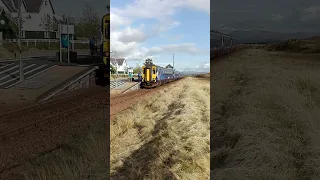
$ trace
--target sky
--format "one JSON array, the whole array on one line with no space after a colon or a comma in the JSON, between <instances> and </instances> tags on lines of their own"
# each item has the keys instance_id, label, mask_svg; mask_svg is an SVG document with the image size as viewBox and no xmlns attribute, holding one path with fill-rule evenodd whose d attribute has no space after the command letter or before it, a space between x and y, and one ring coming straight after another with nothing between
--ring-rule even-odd
<instances>
[{"instance_id":1,"label":"sky","mask_svg":"<svg viewBox=\"0 0 320 180\"><path fill-rule=\"evenodd\" d=\"M278 32L320 32L320 0L242 0L240 4L238 0L215 0L210 4L211 8L211 28L221 32L228 33L235 30L266 30Z\"/></svg>"},{"instance_id":2,"label":"sky","mask_svg":"<svg viewBox=\"0 0 320 180\"><path fill-rule=\"evenodd\" d=\"M106 12L107 1L105 0L51 0L51 2L55 10L56 14L60 15L65 14L69 15L76 18L81 16L83 8L84 8L86 4L88 4L92 6L98 14L102 17Z\"/></svg>"},{"instance_id":3,"label":"sky","mask_svg":"<svg viewBox=\"0 0 320 180\"><path fill-rule=\"evenodd\" d=\"M210 0L176 0L172 1L168 0L111 0L110 8L111 14L111 51L117 53L112 53L112 57L125 58L130 66L142 65L146 58L152 58L154 63L161 66L172 64L174 53L175 69L182 71L190 70L195 71L209 72L210 68Z\"/></svg>"},{"instance_id":4,"label":"sky","mask_svg":"<svg viewBox=\"0 0 320 180\"><path fill-rule=\"evenodd\" d=\"M183 71L187 70L209 72L210 66L210 0L116 0L110 0L111 22L111 51L117 52L111 55L120 58L125 58L130 66L136 67L137 63L141 66L146 58L152 58L155 64L162 66L173 63L173 54L174 52L175 69ZM75 17L80 17L85 4L90 4L98 12L101 17L106 13L107 0L77 0L76 4L71 0L51 0L57 14L61 14L65 13Z\"/></svg>"}]
</instances>

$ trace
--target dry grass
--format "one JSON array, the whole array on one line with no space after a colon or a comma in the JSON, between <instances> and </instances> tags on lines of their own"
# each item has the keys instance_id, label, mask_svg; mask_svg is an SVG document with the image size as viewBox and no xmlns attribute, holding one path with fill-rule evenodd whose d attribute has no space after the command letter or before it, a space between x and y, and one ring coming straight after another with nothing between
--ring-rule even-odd
<instances>
[{"instance_id":1,"label":"dry grass","mask_svg":"<svg viewBox=\"0 0 320 180\"><path fill-rule=\"evenodd\" d=\"M296 52L315 53L320 53L320 39L318 38L311 38L309 39L295 40L295 39L273 44L266 46L266 49L270 51L281 51Z\"/></svg>"},{"instance_id":2,"label":"dry grass","mask_svg":"<svg viewBox=\"0 0 320 180\"><path fill-rule=\"evenodd\" d=\"M214 117L211 124L214 135L210 140L214 148L210 155L213 160L213 178L218 179L241 179L245 180L266 179L320 179L320 114L319 110L320 100L320 64L308 64L308 59L302 62L291 57L290 61L285 60L283 56L275 56L270 52L258 49L247 49L225 59L214 66L213 87L214 106L211 112Z\"/></svg>"},{"instance_id":3,"label":"dry grass","mask_svg":"<svg viewBox=\"0 0 320 180\"><path fill-rule=\"evenodd\" d=\"M208 74L202 74L195 76L201 78L210 79L210 73L206 73Z\"/></svg>"},{"instance_id":4,"label":"dry grass","mask_svg":"<svg viewBox=\"0 0 320 180\"><path fill-rule=\"evenodd\" d=\"M111 122L111 153L111 168L112 179L184 179L209 179L209 155L209 113L210 103L209 96L210 86L208 81L202 81L195 78L187 78L160 91L153 97L144 102L139 103L130 109L117 116L115 120Z\"/></svg>"},{"instance_id":5,"label":"dry grass","mask_svg":"<svg viewBox=\"0 0 320 180\"><path fill-rule=\"evenodd\" d=\"M82 137L78 137L77 140L70 144L63 145L61 149L55 151L47 154L25 165L22 173L26 180L103 180L103 179L107 180L106 173L108 168L107 165L107 154L106 156L107 149L106 132L104 124L104 120L102 120L91 128L88 134L84 134Z\"/></svg>"}]
</instances>

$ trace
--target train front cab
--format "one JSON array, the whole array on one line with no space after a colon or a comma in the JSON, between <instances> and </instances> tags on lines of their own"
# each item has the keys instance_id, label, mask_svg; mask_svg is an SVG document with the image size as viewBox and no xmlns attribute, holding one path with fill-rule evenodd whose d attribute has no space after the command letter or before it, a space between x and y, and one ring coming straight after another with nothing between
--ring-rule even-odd
<instances>
[{"instance_id":1,"label":"train front cab","mask_svg":"<svg viewBox=\"0 0 320 180\"><path fill-rule=\"evenodd\" d=\"M157 70L156 66L152 65L153 66L143 66L142 69L143 74L142 75L142 81L140 86L143 88L150 88L154 87L158 85L157 78Z\"/></svg>"},{"instance_id":2,"label":"train front cab","mask_svg":"<svg viewBox=\"0 0 320 180\"><path fill-rule=\"evenodd\" d=\"M101 36L102 44L102 48L101 57L103 62L96 71L96 84L100 85L105 86L108 84L109 84L110 74L110 53L109 55L110 49L110 45L109 47L110 41L110 14L109 12L103 16L101 23L101 28L102 38Z\"/></svg>"}]
</instances>

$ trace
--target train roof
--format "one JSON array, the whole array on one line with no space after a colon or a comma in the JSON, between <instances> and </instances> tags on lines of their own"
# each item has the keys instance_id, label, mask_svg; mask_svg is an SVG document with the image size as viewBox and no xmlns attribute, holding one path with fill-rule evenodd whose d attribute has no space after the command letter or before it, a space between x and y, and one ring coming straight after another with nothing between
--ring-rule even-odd
<instances>
[{"instance_id":1,"label":"train roof","mask_svg":"<svg viewBox=\"0 0 320 180\"><path fill-rule=\"evenodd\" d=\"M175 74L176 73L182 74L181 73L180 71L177 71L172 68L168 68L164 67L154 64L151 65L153 65L157 67L157 68L168 69L174 70ZM143 66L145 66L144 64Z\"/></svg>"}]
</instances>

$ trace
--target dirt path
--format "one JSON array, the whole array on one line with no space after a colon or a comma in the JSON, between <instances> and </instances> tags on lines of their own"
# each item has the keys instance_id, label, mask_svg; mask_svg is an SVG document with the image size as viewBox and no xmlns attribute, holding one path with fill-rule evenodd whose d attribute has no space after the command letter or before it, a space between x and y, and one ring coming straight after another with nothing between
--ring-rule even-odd
<instances>
[{"instance_id":1,"label":"dirt path","mask_svg":"<svg viewBox=\"0 0 320 180\"><path fill-rule=\"evenodd\" d=\"M210 102L209 95L210 87L209 80L200 80L196 78L187 78L166 87L158 91L155 96L137 104L129 110L124 111L116 117L116 120L111 122L111 171L112 175L111 179L209 179L209 110Z\"/></svg>"},{"instance_id":2,"label":"dirt path","mask_svg":"<svg viewBox=\"0 0 320 180\"><path fill-rule=\"evenodd\" d=\"M246 49L211 63L213 68L211 79L213 90L211 96L213 100L211 110L211 145L213 146L211 166L212 172L215 179L241 179L245 180L256 179L320 179L320 157L319 144L320 133L319 129L320 125L319 105L320 101L320 62L310 55L306 56L283 53L270 52L259 49Z\"/></svg>"}]
</instances>

